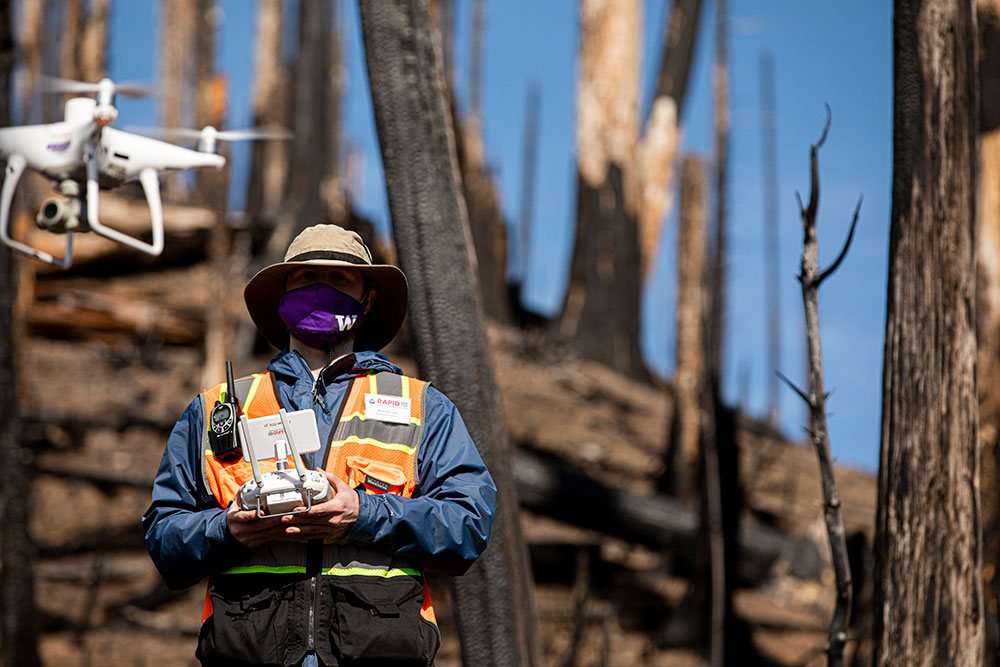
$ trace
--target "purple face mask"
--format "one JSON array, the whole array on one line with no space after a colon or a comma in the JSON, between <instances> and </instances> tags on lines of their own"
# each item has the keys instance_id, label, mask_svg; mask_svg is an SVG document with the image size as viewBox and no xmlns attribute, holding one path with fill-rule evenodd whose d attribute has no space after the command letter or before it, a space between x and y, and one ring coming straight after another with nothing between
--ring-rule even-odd
<instances>
[{"instance_id":1,"label":"purple face mask","mask_svg":"<svg viewBox=\"0 0 1000 667\"><path fill-rule=\"evenodd\" d=\"M278 309L279 314L291 333L304 342L317 347L329 347L341 339L355 327L363 308L362 304L350 296L324 283L314 283L287 291L280 299Z\"/></svg>"}]
</instances>

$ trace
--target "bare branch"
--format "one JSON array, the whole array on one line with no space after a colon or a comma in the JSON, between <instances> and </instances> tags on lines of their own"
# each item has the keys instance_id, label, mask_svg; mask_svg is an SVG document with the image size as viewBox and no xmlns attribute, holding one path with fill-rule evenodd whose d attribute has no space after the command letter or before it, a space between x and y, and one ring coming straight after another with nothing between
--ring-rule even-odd
<instances>
[{"instance_id":1,"label":"bare branch","mask_svg":"<svg viewBox=\"0 0 1000 667\"><path fill-rule=\"evenodd\" d=\"M832 120L832 110L828 103L824 103L827 113L827 119L820 138L813 146L813 150L817 149L825 143Z\"/></svg>"},{"instance_id":2,"label":"bare branch","mask_svg":"<svg viewBox=\"0 0 1000 667\"><path fill-rule=\"evenodd\" d=\"M776 375L782 380L806 402L806 403L811 405L811 401L805 392L798 387L786 376L779 371L776 371Z\"/></svg>"},{"instance_id":3,"label":"bare branch","mask_svg":"<svg viewBox=\"0 0 1000 667\"><path fill-rule=\"evenodd\" d=\"M811 146L810 154L811 170L811 190L809 203L807 208L802 214L811 221L815 222L819 199L818 153L819 148L823 145L827 137L829 128L832 120L832 112L829 105L825 104L827 112L827 119L821 137L816 143Z\"/></svg>"},{"instance_id":4,"label":"bare branch","mask_svg":"<svg viewBox=\"0 0 1000 667\"><path fill-rule=\"evenodd\" d=\"M810 148L811 168L811 191L809 204L802 214L804 236L800 282L804 307L809 357L809 395L816 398L809 402L809 435L817 456L824 497L824 515L836 580L837 598L830 626L826 650L829 667L842 667L844 658L843 651L850 619L851 595L851 574L847 556L846 543L827 429L826 399L828 395L824 388L819 320L818 294L820 283L839 267L853 238L861 203L859 199L846 243L840 254L831 267L821 274L818 268L818 249L816 229L816 218L819 196L818 149L826 139L832 116L827 104L827 120L821 138Z\"/></svg>"},{"instance_id":5,"label":"bare branch","mask_svg":"<svg viewBox=\"0 0 1000 667\"><path fill-rule=\"evenodd\" d=\"M847 239L838 257L830 267L821 273L818 279L818 284L820 284L837 269L849 250L855 231L858 220L859 213L864 195L860 196L855 210Z\"/></svg>"}]
</instances>

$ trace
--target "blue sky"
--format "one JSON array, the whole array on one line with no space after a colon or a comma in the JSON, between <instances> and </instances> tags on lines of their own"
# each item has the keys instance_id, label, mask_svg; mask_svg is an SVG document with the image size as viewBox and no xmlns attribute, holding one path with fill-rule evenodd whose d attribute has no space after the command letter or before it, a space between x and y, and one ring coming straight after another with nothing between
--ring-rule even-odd
<instances>
[{"instance_id":1,"label":"blue sky","mask_svg":"<svg viewBox=\"0 0 1000 667\"><path fill-rule=\"evenodd\" d=\"M758 59L765 50L774 56L779 180L782 372L803 384L805 347L801 297L796 279L802 242L795 193L809 197L809 145L819 138L825 119L824 104L830 104L834 122L820 155L821 193L819 220L820 259L825 266L841 249L858 196L864 197L857 234L849 256L819 293L826 383L833 393L828 402L831 447L839 461L874 471L878 461L882 357L891 179L891 3L856 0L829 3L806 0L729 0L732 121L728 205L730 228L725 394L733 402L745 397L747 413L760 416L767 408L767 381L764 300L763 192ZM515 223L520 202L523 121L528 87L533 81L541 87L541 106L535 206L526 294L529 306L546 313L558 311L566 283L574 220L574 105L578 19L576 0L494 0L488 3L483 79L484 128L488 162L498 180L507 220ZM346 141L363 162L357 205L388 235L389 222L354 2L341 2L349 90L344 103ZM673 372L676 221L671 216L643 301L643 348L650 367L666 378ZM111 29L110 75L118 80L155 81L157 3L116 1ZM255 2L224 0L218 66L229 78L231 94L230 128L248 124ZM684 149L711 158L711 61L715 2L707 0L684 116ZM647 0L642 77L647 94L652 87L663 25L670 3ZM461 109L466 103L467 38L471 1L456 0L456 96ZM779 425L790 438L801 439L806 419L804 404L789 390L782 388ZM155 123L155 101L122 101L119 125ZM232 153L237 172L247 153Z\"/></svg>"}]
</instances>

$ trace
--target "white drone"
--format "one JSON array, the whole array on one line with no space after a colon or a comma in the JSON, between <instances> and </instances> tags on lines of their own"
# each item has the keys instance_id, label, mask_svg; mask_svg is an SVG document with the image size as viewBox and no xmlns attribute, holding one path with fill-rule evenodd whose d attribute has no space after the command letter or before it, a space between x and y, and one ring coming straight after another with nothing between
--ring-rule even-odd
<instances>
[{"instance_id":1,"label":"white drone","mask_svg":"<svg viewBox=\"0 0 1000 667\"><path fill-rule=\"evenodd\" d=\"M207 167L222 168L227 160L215 153L217 140L260 139L287 139L290 135L284 131L249 130L219 131L210 126L200 130L161 130L160 135L199 139L198 151L144 136L111 128L118 114L113 102L116 92L132 97L149 93L143 87L127 84L116 84L107 77L95 84L53 79L51 88L60 92L94 94L96 98L74 97L66 101L63 121L40 125L0 128L0 156L7 158L6 172L0 196L0 240L13 250L64 269L72 264L73 233L89 231L150 255L159 255L163 247L163 219L158 177L159 172ZM49 178L54 186L66 199L51 197L44 201L35 219L38 228L67 235L64 256L59 258L13 239L10 234L10 211L13 194L26 166ZM137 178L141 184L150 210L152 235L149 243L101 224L98 214L99 190L112 188Z\"/></svg>"}]
</instances>

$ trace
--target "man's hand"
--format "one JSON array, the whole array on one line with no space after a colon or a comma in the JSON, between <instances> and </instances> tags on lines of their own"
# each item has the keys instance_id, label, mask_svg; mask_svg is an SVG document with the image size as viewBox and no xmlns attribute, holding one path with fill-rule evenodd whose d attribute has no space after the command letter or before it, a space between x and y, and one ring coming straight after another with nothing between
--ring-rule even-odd
<instances>
[{"instance_id":1,"label":"man's hand","mask_svg":"<svg viewBox=\"0 0 1000 667\"><path fill-rule=\"evenodd\" d=\"M228 510L226 519L229 530L233 537L242 545L249 548L256 547L271 541L286 539L285 529L279 518L266 517L258 518L255 509L245 510L239 505L239 493Z\"/></svg>"},{"instance_id":2,"label":"man's hand","mask_svg":"<svg viewBox=\"0 0 1000 667\"><path fill-rule=\"evenodd\" d=\"M357 518L359 507L358 493L337 476L325 471L321 471L329 481L334 492L333 498L323 503L314 505L308 510L280 517L286 538L311 539L342 539L351 529Z\"/></svg>"}]
</instances>

